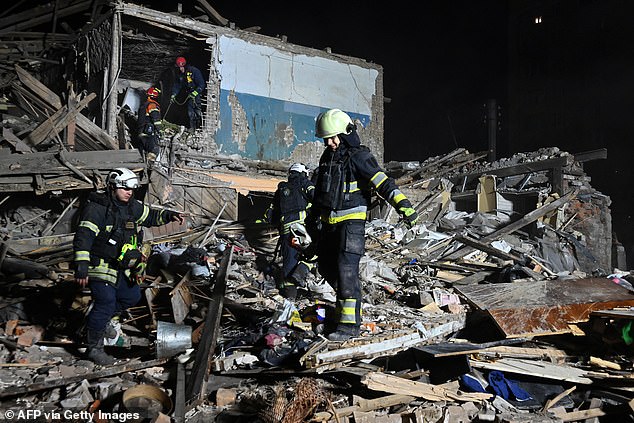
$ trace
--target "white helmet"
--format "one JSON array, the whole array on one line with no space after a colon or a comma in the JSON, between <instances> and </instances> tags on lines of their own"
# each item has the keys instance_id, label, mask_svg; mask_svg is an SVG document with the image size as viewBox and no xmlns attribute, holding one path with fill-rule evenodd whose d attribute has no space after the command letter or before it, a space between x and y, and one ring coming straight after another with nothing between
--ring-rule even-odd
<instances>
[{"instance_id":1,"label":"white helmet","mask_svg":"<svg viewBox=\"0 0 634 423\"><path fill-rule=\"evenodd\" d=\"M309 172L305 165L301 163L295 163L291 165L289 169L289 173L293 171L306 174L307 176Z\"/></svg>"},{"instance_id":2,"label":"white helmet","mask_svg":"<svg viewBox=\"0 0 634 423\"><path fill-rule=\"evenodd\" d=\"M312 242L312 239L304 225L298 222L294 222L289 227L291 235L291 239L289 240L292 246L297 249L304 250L309 247Z\"/></svg>"},{"instance_id":3,"label":"white helmet","mask_svg":"<svg viewBox=\"0 0 634 423\"><path fill-rule=\"evenodd\" d=\"M109 173L106 181L107 185L113 189L122 188L135 189L139 187L139 180L136 174L132 171L126 168L116 168Z\"/></svg>"}]
</instances>

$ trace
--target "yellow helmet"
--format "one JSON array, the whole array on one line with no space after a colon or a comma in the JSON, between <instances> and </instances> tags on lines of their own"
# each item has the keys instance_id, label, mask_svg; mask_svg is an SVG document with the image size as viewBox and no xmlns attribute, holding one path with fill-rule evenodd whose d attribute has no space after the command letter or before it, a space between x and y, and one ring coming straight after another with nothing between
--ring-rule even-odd
<instances>
[{"instance_id":1,"label":"yellow helmet","mask_svg":"<svg viewBox=\"0 0 634 423\"><path fill-rule=\"evenodd\" d=\"M342 133L349 135L352 131L354 127L354 123L349 115L339 109L332 109L319 114L316 121L316 126L315 133L318 138L328 138Z\"/></svg>"}]
</instances>

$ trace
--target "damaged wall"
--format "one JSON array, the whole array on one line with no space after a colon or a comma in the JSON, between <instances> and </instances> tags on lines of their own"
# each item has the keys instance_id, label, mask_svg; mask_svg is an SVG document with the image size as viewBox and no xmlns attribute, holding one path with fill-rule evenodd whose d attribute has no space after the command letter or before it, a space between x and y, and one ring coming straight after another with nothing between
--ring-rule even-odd
<instances>
[{"instance_id":1,"label":"damaged wall","mask_svg":"<svg viewBox=\"0 0 634 423\"><path fill-rule=\"evenodd\" d=\"M177 16L124 2L116 9L125 15L124 28L130 17L137 18L136 24L153 23L152 36L181 33L192 44L206 36L206 49L210 54L208 66L200 70L208 75L207 91L203 98L203 131L198 131L203 143L199 152L203 154L235 154L247 159L294 161L299 160L316 165L324 147L314 135L315 118L321 112L331 108L341 108L357 121L363 142L371 148L379 161L383 160L384 99L383 94L383 67L361 59L288 43L284 40L243 30L217 26L201 21ZM127 64L123 63L122 75L126 73Z\"/></svg>"},{"instance_id":2,"label":"damaged wall","mask_svg":"<svg viewBox=\"0 0 634 423\"><path fill-rule=\"evenodd\" d=\"M235 30L235 34L219 36L214 51L212 67L216 70L220 81L219 103L219 120L217 124L216 141L222 153L264 160L283 160L293 155L296 149L306 143L313 143L315 139L314 128L316 115L330 108L340 108L348 112L362 130L365 142L374 140L373 150L382 157L382 107L376 107L376 97L382 102L382 67L358 60L327 54L323 52L279 42L275 38L273 43L264 37ZM302 155L303 160L316 163L318 156L311 158ZM209 127L213 132L214 122L209 122ZM321 145L317 148L319 153L324 149Z\"/></svg>"}]
</instances>

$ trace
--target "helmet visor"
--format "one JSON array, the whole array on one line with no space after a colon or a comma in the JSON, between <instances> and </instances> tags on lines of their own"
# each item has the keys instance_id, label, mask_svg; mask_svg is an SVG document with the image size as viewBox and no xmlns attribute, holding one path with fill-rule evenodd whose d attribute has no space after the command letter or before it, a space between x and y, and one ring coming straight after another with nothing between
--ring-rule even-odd
<instances>
[{"instance_id":1,"label":"helmet visor","mask_svg":"<svg viewBox=\"0 0 634 423\"><path fill-rule=\"evenodd\" d=\"M128 189L137 189L139 185L138 183L138 179L136 178L131 178L120 182L117 186L117 188Z\"/></svg>"}]
</instances>

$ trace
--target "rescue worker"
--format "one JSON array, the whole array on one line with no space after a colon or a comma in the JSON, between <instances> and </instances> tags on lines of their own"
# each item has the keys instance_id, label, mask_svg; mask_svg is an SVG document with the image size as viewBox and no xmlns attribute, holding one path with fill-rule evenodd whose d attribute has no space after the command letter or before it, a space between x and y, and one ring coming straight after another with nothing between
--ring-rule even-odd
<instances>
[{"instance_id":1,"label":"rescue worker","mask_svg":"<svg viewBox=\"0 0 634 423\"><path fill-rule=\"evenodd\" d=\"M183 90L186 94L187 109L189 120L189 128L192 132L202 123L202 109L201 94L206 85L202 74L200 70L194 66L188 65L184 57L180 56L176 58L175 65L177 69L174 83L172 89L171 102L175 102L178 95Z\"/></svg>"},{"instance_id":2,"label":"rescue worker","mask_svg":"<svg viewBox=\"0 0 634 423\"><path fill-rule=\"evenodd\" d=\"M153 210L139 201L133 198L134 190L139 187L139 179L134 172L126 168L116 168L107 175L107 192L100 191L91 193L83 210L73 241L75 272L75 281L82 287L89 286L91 291L92 307L87 317L87 354L89 359L100 365L114 364L115 359L104 351L104 334L113 316L135 305L140 299L140 290L136 278L142 274L145 264L141 253L140 226L158 226L174 221L183 222L183 214L166 210Z\"/></svg>"},{"instance_id":3,"label":"rescue worker","mask_svg":"<svg viewBox=\"0 0 634 423\"><path fill-rule=\"evenodd\" d=\"M295 163L290 166L288 173L288 179L279 183L272 202L266 212L263 220L269 223L278 225L280 237L279 246L282 259L282 276L278 286L281 295L290 299L295 299L297 295L297 285L304 286L307 274L311 271L313 264L304 258L301 251L302 246L292 243L297 241L293 232L296 225L304 225L308 210L311 206L314 192L314 185L308 177L309 171L303 163Z\"/></svg>"},{"instance_id":4,"label":"rescue worker","mask_svg":"<svg viewBox=\"0 0 634 423\"><path fill-rule=\"evenodd\" d=\"M356 126L349 115L338 109L331 109L318 115L316 122L316 136L323 139L326 148L321 157L315 177L315 190L313 210L318 216L320 223L318 251L318 263L321 275L335 288L337 295L336 309L338 317L336 330L328 335L328 339L334 341L344 341L360 334L362 293L359 277L359 268L360 260L365 251L365 222L368 216L368 209L373 191L397 210L406 224L411 227L419 217L410 202L397 186L394 180L386 175L369 149L362 145Z\"/></svg>"},{"instance_id":5,"label":"rescue worker","mask_svg":"<svg viewBox=\"0 0 634 423\"><path fill-rule=\"evenodd\" d=\"M158 101L161 91L155 87L151 87L146 91L147 99L138 109L137 118L139 141L148 161L154 161L159 153L159 145L160 133L162 125L160 105Z\"/></svg>"}]
</instances>

